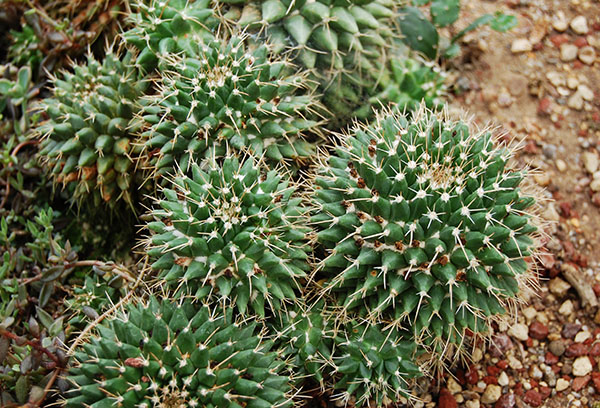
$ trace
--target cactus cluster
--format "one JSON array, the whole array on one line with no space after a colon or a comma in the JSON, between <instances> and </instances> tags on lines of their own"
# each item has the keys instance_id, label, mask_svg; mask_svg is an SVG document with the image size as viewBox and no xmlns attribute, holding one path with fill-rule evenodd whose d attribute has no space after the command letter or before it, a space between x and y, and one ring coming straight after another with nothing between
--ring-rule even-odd
<instances>
[{"instance_id":1,"label":"cactus cluster","mask_svg":"<svg viewBox=\"0 0 600 408\"><path fill-rule=\"evenodd\" d=\"M59 77L52 78L52 97L43 100L41 110L48 114L49 120L37 128L42 137L40 154L49 168L54 182L68 189L77 202L91 196L96 203L106 202L112 205L121 198L131 204L134 188L135 146L134 141L138 126L135 116L141 107L141 98L149 84L132 65L133 53L127 52L121 57L117 51L109 50L102 61L97 61L93 55L88 55L86 64L73 65L73 72L63 71Z\"/></svg>"},{"instance_id":2,"label":"cactus cluster","mask_svg":"<svg viewBox=\"0 0 600 408\"><path fill-rule=\"evenodd\" d=\"M78 363L70 372L70 379L77 384L66 400L66 407L204 407L208 408L227 407L245 407L252 408L292 406L289 377L277 374L283 365L276 353L269 350L270 342L264 341L256 323L232 320L231 313L216 316L208 306L186 300L158 301L152 297L146 304L130 305L118 315L99 327L98 332L75 356Z\"/></svg>"},{"instance_id":3,"label":"cactus cluster","mask_svg":"<svg viewBox=\"0 0 600 408\"><path fill-rule=\"evenodd\" d=\"M154 261L152 267L165 283L180 292L189 294L201 299L214 296L233 300L238 312L245 315L249 305L252 312L264 317L267 312L277 311L294 300L300 289L299 279L305 277L308 270L308 243L305 238L307 230L303 222L304 210L301 206L301 199L295 195L296 188L282 170L268 170L263 163L251 156L241 160L231 155L220 164L215 161L205 170L196 164L191 164L191 176L180 174L173 179L172 187L163 189L164 199L157 201L160 208L152 212L156 220L147 226L154 232L148 243L148 253Z\"/></svg>"},{"instance_id":4,"label":"cactus cluster","mask_svg":"<svg viewBox=\"0 0 600 408\"><path fill-rule=\"evenodd\" d=\"M144 120L150 129L142 133L142 140L150 155L150 166L156 175L168 173L175 166L187 170L191 160L215 156L222 157L228 150L249 151L258 157L263 156L275 164L288 160L299 162L310 157L315 148L303 138L303 133L319 124L312 114L318 103L313 95L305 89L307 80L304 74L290 70L290 65L284 60L274 61L269 55L265 44L251 51L243 43L244 38L235 36L229 39L216 39L191 45L187 54L194 57L169 56L172 69L164 72L157 81L158 92L150 97L149 105L144 110Z\"/></svg>"},{"instance_id":5,"label":"cactus cluster","mask_svg":"<svg viewBox=\"0 0 600 408\"><path fill-rule=\"evenodd\" d=\"M441 113L433 114L421 108L411 120L398 113L384 111L370 127L359 126L336 146L335 154L323 159L315 175L313 221L318 231L318 240L328 253L316 268L323 277L322 291L335 297L345 319L360 319L410 328L419 342L437 352L449 343L461 344L467 332L484 333L489 330L491 320L505 312L531 278L531 268L525 258L531 256L537 246L535 216L527 212L535 203L535 197L518 187L526 174L509 166L511 151L494 140L490 131L478 131L464 122L450 120Z\"/></svg>"}]
</instances>

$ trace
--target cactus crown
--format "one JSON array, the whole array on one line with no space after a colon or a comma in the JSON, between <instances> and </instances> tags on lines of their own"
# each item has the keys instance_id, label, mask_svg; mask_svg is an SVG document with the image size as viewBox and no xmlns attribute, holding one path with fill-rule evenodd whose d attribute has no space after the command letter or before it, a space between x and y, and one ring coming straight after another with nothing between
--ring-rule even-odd
<instances>
[{"instance_id":1,"label":"cactus crown","mask_svg":"<svg viewBox=\"0 0 600 408\"><path fill-rule=\"evenodd\" d=\"M303 223L304 211L300 206L301 199L294 196L295 187L280 170L266 170L263 164L251 156L241 160L231 156L225 158L221 166L214 162L205 170L196 164L191 165L191 176L179 175L174 178L172 189L163 189L164 199L157 201L161 208L152 212L156 220L147 226L154 232L148 243L148 252L155 260L152 267L168 285L201 299L214 295L231 300L242 314L247 313L248 304L256 314L265 316L265 305L268 310L280 310L282 303L293 301L299 284L297 279L304 277L307 269L307 245Z\"/></svg>"},{"instance_id":2,"label":"cactus crown","mask_svg":"<svg viewBox=\"0 0 600 408\"><path fill-rule=\"evenodd\" d=\"M131 204L134 160L132 156L134 135L137 131L134 116L141 109L140 98L147 88L148 83L131 64L134 55L128 52L120 59L118 53L109 48L103 61L99 62L90 54L85 65L74 65L73 72L63 72L60 78L53 77L53 96L42 101L41 107L51 118L38 129L43 138L40 155L50 168L53 179L70 190L74 199L79 201L90 195L98 202L105 201L112 205L120 198Z\"/></svg>"},{"instance_id":3,"label":"cactus crown","mask_svg":"<svg viewBox=\"0 0 600 408\"><path fill-rule=\"evenodd\" d=\"M217 316L209 311L209 307L188 300L159 302L152 297L147 304L130 305L119 315L98 326L96 335L75 356L79 365L71 369L69 380L77 386L66 401L66 407L92 406L97 407L129 406L134 407L268 407L287 407L292 405L289 396L289 377L277 375L282 365L275 353L268 351L272 343L264 341L255 324L234 321L229 313Z\"/></svg>"},{"instance_id":4,"label":"cactus crown","mask_svg":"<svg viewBox=\"0 0 600 408\"><path fill-rule=\"evenodd\" d=\"M324 158L315 180L315 206L313 220L318 232L318 240L329 253L317 267L326 278L323 291L334 295L349 319L356 315L373 322L384 322L397 326L410 325L415 337L424 344L444 347L449 343L461 343L466 332L487 332L490 319L502 314L517 297L521 288L526 287L532 275L526 258L534 253L536 246L536 217L528 212L535 204L535 198L518 188L525 174L506 165L512 152L497 143L489 131L476 131L463 121L451 121L442 113L431 113L422 107L410 121L400 113L383 112L370 127L359 126L337 146L335 155Z\"/></svg>"},{"instance_id":5,"label":"cactus crown","mask_svg":"<svg viewBox=\"0 0 600 408\"><path fill-rule=\"evenodd\" d=\"M244 36L225 40L213 40L207 43L194 44L187 54L195 56L182 58L172 55L170 65L174 69L162 73L159 84L159 92L151 97L151 105L146 110L144 118L151 128L143 134L143 141L154 156L151 163L159 174L165 173L177 163L181 169L187 169L191 159L224 155L229 149L250 151L275 163L288 159L298 160L309 156L314 149L303 138L302 132L319 124L308 118L318 104L312 94L301 91L306 85L305 74L288 72L289 65L285 60L274 61L269 57L266 44L250 51L243 43Z\"/></svg>"}]
</instances>

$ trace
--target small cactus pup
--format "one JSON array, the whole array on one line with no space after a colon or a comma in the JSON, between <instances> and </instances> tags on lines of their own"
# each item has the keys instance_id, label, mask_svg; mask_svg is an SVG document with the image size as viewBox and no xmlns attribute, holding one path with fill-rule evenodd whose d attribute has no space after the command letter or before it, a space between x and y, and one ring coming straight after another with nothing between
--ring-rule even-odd
<instances>
[{"instance_id":1,"label":"small cactus pup","mask_svg":"<svg viewBox=\"0 0 600 408\"><path fill-rule=\"evenodd\" d=\"M183 300L157 299L153 297L146 303L129 304L117 315L101 323L88 343L75 352L76 365L70 369L68 378L74 385L65 402L65 407L203 407L207 408L228 407L240 407L255 408L292 406L290 378L278 374L282 366L275 353L270 351L271 343L264 340L258 325L252 322L240 322L233 319L230 313L219 315L205 304Z\"/></svg>"},{"instance_id":2,"label":"small cactus pup","mask_svg":"<svg viewBox=\"0 0 600 408\"><path fill-rule=\"evenodd\" d=\"M478 130L470 121L449 119L446 112L433 113L422 107L410 117L394 111L382 111L370 126L359 125L341 139L332 155L323 158L314 178L312 197L315 206L312 219L318 232L317 239L327 254L318 264L316 281L323 280L322 291L335 297L343 312L340 318L357 319L409 328L414 334L417 341L437 355L454 349L448 345L461 345L466 335L474 333L489 334L493 320L502 318L519 299L520 294L531 287L535 280L531 259L539 245L536 196L528 186L527 173L509 163L513 151L496 139L489 130Z\"/></svg>"},{"instance_id":3,"label":"small cactus pup","mask_svg":"<svg viewBox=\"0 0 600 408\"><path fill-rule=\"evenodd\" d=\"M410 391L414 386L414 379L422 376L421 368L413 362L415 358L417 349L416 344L410 339L411 335L394 327L386 328L382 325L376 325L369 323L349 323L335 330L332 335L334 343L331 360L327 362L322 370L330 372L328 388L332 394L332 399L347 405L353 400L356 407L368 407L372 406L383 407L408 399L412 399Z\"/></svg>"},{"instance_id":4,"label":"small cactus pup","mask_svg":"<svg viewBox=\"0 0 600 408\"><path fill-rule=\"evenodd\" d=\"M173 54L169 58L170 70L161 72L161 77L157 80L158 92L151 96L143 117L148 128L142 135L142 142L146 147L150 157L149 167L156 176L170 173L174 166L187 170L191 161L213 156L222 157L228 150L249 151L258 156L263 156L273 164L292 161L299 163L313 155L314 147L304 139L304 133L309 130L318 132L319 121L314 121L314 111L319 105L313 94L305 89L307 82L305 73L290 70L290 64L285 60L276 60L269 56L267 45L263 44L252 50L245 48L243 35L225 39L218 39L205 43L193 43L189 58Z\"/></svg>"},{"instance_id":5,"label":"small cactus pup","mask_svg":"<svg viewBox=\"0 0 600 408\"><path fill-rule=\"evenodd\" d=\"M296 196L296 188L282 169L268 170L264 163L250 156L241 159L228 155L221 163L214 161L204 168L192 163L190 176L179 173L173 178L171 186L162 190L164 198L157 200L157 209L152 212L155 221L149 223L148 228L152 233L147 242L147 250L160 283L180 293L186 293L200 299L215 298L226 299L236 306L238 313L266 316L268 312L278 311L295 299L300 287L300 280L305 277L308 270L308 243L305 238L307 232L305 214L300 198Z\"/></svg>"},{"instance_id":6,"label":"small cactus pup","mask_svg":"<svg viewBox=\"0 0 600 408\"><path fill-rule=\"evenodd\" d=\"M85 64L73 66L72 72L64 71L57 77L52 78L52 96L41 101L41 110L48 114L49 119L37 129L42 138L40 156L49 168L54 182L66 188L74 201L80 202L90 196L96 205L105 202L112 206L121 199L132 205L132 192L135 187L134 172L136 157L140 150L133 145L137 126L135 116L141 108L141 98L149 84L133 65L134 55L128 52L120 58L118 52L109 49L103 61L98 61L90 53Z\"/></svg>"},{"instance_id":7,"label":"small cactus pup","mask_svg":"<svg viewBox=\"0 0 600 408\"><path fill-rule=\"evenodd\" d=\"M198 38L213 38L211 30L218 25L218 21L210 4L210 0L199 0L195 1L185 0L135 0L132 5L134 12L128 16L128 21L131 28L124 32L122 36L126 42L135 46L140 52L136 61L146 72L153 70L159 63L160 58L170 54L180 52L187 42L194 41Z\"/></svg>"}]
</instances>

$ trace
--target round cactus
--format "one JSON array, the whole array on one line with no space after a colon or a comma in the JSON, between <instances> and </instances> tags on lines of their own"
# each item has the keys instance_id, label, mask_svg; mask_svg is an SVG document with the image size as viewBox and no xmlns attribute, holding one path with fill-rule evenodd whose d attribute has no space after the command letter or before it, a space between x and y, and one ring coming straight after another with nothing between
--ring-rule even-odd
<instances>
[{"instance_id":1,"label":"round cactus","mask_svg":"<svg viewBox=\"0 0 600 408\"><path fill-rule=\"evenodd\" d=\"M307 118L318 104L310 92L301 92L307 81L303 73L288 73L289 64L282 60L272 60L268 55L267 46L263 45L252 51L245 49L243 38L235 37L228 40L215 40L208 43L195 44L196 49L188 53L197 56L183 58L173 55L171 63L172 69L161 74L158 93L152 97L143 117L150 128L141 135L151 157L150 167L158 175L169 173L175 165L187 170L191 161L213 156L222 157L230 148L239 151L249 150L257 156L263 156L275 164L289 159L298 161L311 155L315 148L303 139L303 131L315 127L318 123Z\"/></svg>"},{"instance_id":2,"label":"round cactus","mask_svg":"<svg viewBox=\"0 0 600 408\"><path fill-rule=\"evenodd\" d=\"M91 195L97 203L104 201L112 205L120 198L131 204L136 150L133 143L137 127L134 117L141 108L140 98L149 85L132 64L133 55L127 52L121 60L116 52L109 50L103 62L97 61L92 55L88 55L87 64L75 65L72 72L63 72L60 78L53 78L52 97L42 100L41 109L49 115L49 120L39 127L39 132L43 137L40 154L51 170L51 174L55 182L66 186L77 202Z\"/></svg>"},{"instance_id":3,"label":"round cactus","mask_svg":"<svg viewBox=\"0 0 600 408\"><path fill-rule=\"evenodd\" d=\"M246 314L249 304L255 313L265 317L265 305L269 311L280 310L282 304L295 299L299 284L298 279L304 277L309 267L307 261L308 244L305 240L306 229L301 199L294 196L295 187L281 170L267 170L251 155L242 160L229 155L219 166L214 160L206 170L195 164L191 164L191 177L180 174L174 178L172 188L162 190L165 198L157 201L160 208L152 213L156 220L147 226L154 233L148 240L148 252L154 261L152 266L161 280L169 286L202 299L213 295L231 300L242 314Z\"/></svg>"},{"instance_id":4,"label":"round cactus","mask_svg":"<svg viewBox=\"0 0 600 408\"><path fill-rule=\"evenodd\" d=\"M507 165L512 153L486 130L478 131L469 122L449 120L444 113L432 113L422 108L410 120L401 114L387 111L379 113L376 121L368 127L359 126L336 146L335 154L323 159L314 180L314 224L318 231L317 239L328 253L318 266L318 272L324 280L322 290L335 296L346 317L410 326L418 341L425 345L443 348L449 343L460 344L466 333L486 333L490 327L490 320L502 315L534 277L527 258L535 252L538 243L535 211L536 197L519 188L526 174Z\"/></svg>"},{"instance_id":5,"label":"round cactus","mask_svg":"<svg viewBox=\"0 0 600 408\"><path fill-rule=\"evenodd\" d=\"M238 323L231 318L231 313L224 316L214 315L206 305L194 304L188 300L174 302L168 300L161 302L152 297L147 305L128 305L123 313L97 326L97 334L74 355L78 364L69 371L69 379L75 386L66 399L66 407L204 407L208 408L227 407L241 407L254 408L291 406L289 378L278 374L282 364L275 353L268 351L272 343L264 341L255 323Z\"/></svg>"},{"instance_id":6,"label":"round cactus","mask_svg":"<svg viewBox=\"0 0 600 408\"><path fill-rule=\"evenodd\" d=\"M210 0L171 0L167 1L161 0L136 0L132 6L135 12L128 16L128 21L131 28L122 34L125 41L135 46L140 52L137 58L137 63L147 71L154 69L159 64L160 58L175 53L180 52L187 42L194 41L196 37L212 38L213 35L210 30L218 25L218 20L214 15L214 11L210 5Z\"/></svg>"}]
</instances>

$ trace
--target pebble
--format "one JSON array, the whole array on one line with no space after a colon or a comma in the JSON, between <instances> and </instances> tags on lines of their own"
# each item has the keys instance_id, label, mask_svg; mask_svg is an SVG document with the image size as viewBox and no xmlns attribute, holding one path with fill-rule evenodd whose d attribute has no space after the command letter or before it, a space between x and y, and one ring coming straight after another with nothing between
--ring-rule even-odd
<instances>
[{"instance_id":1,"label":"pebble","mask_svg":"<svg viewBox=\"0 0 600 408\"><path fill-rule=\"evenodd\" d=\"M531 43L528 39L522 38L518 39L516 39L512 42L511 47L511 52L514 53L518 53L527 52L532 50L532 45Z\"/></svg>"},{"instance_id":2,"label":"pebble","mask_svg":"<svg viewBox=\"0 0 600 408\"><path fill-rule=\"evenodd\" d=\"M499 106L504 107L509 107L513 102L513 97L507 92L503 92L498 95L497 101Z\"/></svg>"},{"instance_id":3,"label":"pebble","mask_svg":"<svg viewBox=\"0 0 600 408\"><path fill-rule=\"evenodd\" d=\"M489 384L486 388L481 398L481 402L484 404L492 404L499 400L502 394L502 389L500 386L493 384Z\"/></svg>"},{"instance_id":4,"label":"pebble","mask_svg":"<svg viewBox=\"0 0 600 408\"><path fill-rule=\"evenodd\" d=\"M581 35L586 34L587 34L589 30L586 18L581 15L576 17L570 22L570 26L572 30L576 33Z\"/></svg>"},{"instance_id":5,"label":"pebble","mask_svg":"<svg viewBox=\"0 0 600 408\"><path fill-rule=\"evenodd\" d=\"M529 327L529 335L533 338L539 340L544 340L548 335L549 331L547 327L543 324L538 321L534 321Z\"/></svg>"},{"instance_id":6,"label":"pebble","mask_svg":"<svg viewBox=\"0 0 600 408\"><path fill-rule=\"evenodd\" d=\"M511 393L507 394L505 394L498 400L494 406L494 408L513 408L516 404L516 399L515 394Z\"/></svg>"},{"instance_id":7,"label":"pebble","mask_svg":"<svg viewBox=\"0 0 600 408\"><path fill-rule=\"evenodd\" d=\"M514 370L519 370L523 368L523 366L521 362L513 356L510 356L510 354L507 358L508 363L510 367Z\"/></svg>"},{"instance_id":8,"label":"pebble","mask_svg":"<svg viewBox=\"0 0 600 408\"><path fill-rule=\"evenodd\" d=\"M502 371L498 377L498 385L502 386L506 386L509 385L509 380L508 376L505 371Z\"/></svg>"},{"instance_id":9,"label":"pebble","mask_svg":"<svg viewBox=\"0 0 600 408\"><path fill-rule=\"evenodd\" d=\"M578 53L578 49L575 45L566 43L565 43L561 45L560 50L560 56L561 60L565 62L569 62L575 60L577 57Z\"/></svg>"},{"instance_id":10,"label":"pebble","mask_svg":"<svg viewBox=\"0 0 600 408\"><path fill-rule=\"evenodd\" d=\"M594 179L590 184L590 188L595 192L596 192L600 191L600 179Z\"/></svg>"},{"instance_id":11,"label":"pebble","mask_svg":"<svg viewBox=\"0 0 600 408\"><path fill-rule=\"evenodd\" d=\"M567 106L572 109L579 110L583 108L584 101L582 96L579 92L575 92L568 100L567 102Z\"/></svg>"},{"instance_id":12,"label":"pebble","mask_svg":"<svg viewBox=\"0 0 600 408\"><path fill-rule=\"evenodd\" d=\"M556 382L556 391L558 391L558 392L566 390L570 385L569 381L566 380L562 378L559 378Z\"/></svg>"},{"instance_id":13,"label":"pebble","mask_svg":"<svg viewBox=\"0 0 600 408\"><path fill-rule=\"evenodd\" d=\"M527 340L529 336L528 334L529 330L527 326L525 324L518 323L514 325L508 330L508 334L521 341L525 341Z\"/></svg>"},{"instance_id":14,"label":"pebble","mask_svg":"<svg viewBox=\"0 0 600 408\"><path fill-rule=\"evenodd\" d=\"M561 314L565 316L567 316L574 312L574 307L572 301L570 300L566 300L560 307L558 311Z\"/></svg>"},{"instance_id":15,"label":"pebble","mask_svg":"<svg viewBox=\"0 0 600 408\"><path fill-rule=\"evenodd\" d=\"M588 87L587 85L581 84L577 87L577 93L579 93L584 100L588 101L592 101L594 98L594 94L593 90Z\"/></svg>"},{"instance_id":16,"label":"pebble","mask_svg":"<svg viewBox=\"0 0 600 408\"><path fill-rule=\"evenodd\" d=\"M576 334L575 339L574 338L575 343L582 343L591 338L592 336L590 332L588 331L582 331Z\"/></svg>"},{"instance_id":17,"label":"pebble","mask_svg":"<svg viewBox=\"0 0 600 408\"><path fill-rule=\"evenodd\" d=\"M563 172L567 170L567 166L565 162L563 160L559 159L557 159L555 163L557 168L560 172Z\"/></svg>"},{"instance_id":18,"label":"pebble","mask_svg":"<svg viewBox=\"0 0 600 408\"><path fill-rule=\"evenodd\" d=\"M548 347L550 352L556 356L559 357L563 354L564 354L566 347L563 341L561 340L555 340L551 342L550 343Z\"/></svg>"},{"instance_id":19,"label":"pebble","mask_svg":"<svg viewBox=\"0 0 600 408\"><path fill-rule=\"evenodd\" d=\"M557 87L566 85L566 82L564 76L560 73L555 71L551 71L547 73L546 72L546 77L554 87Z\"/></svg>"},{"instance_id":20,"label":"pebble","mask_svg":"<svg viewBox=\"0 0 600 408\"><path fill-rule=\"evenodd\" d=\"M537 310L532 306L530 306L522 310L523 316L529 321L533 320L537 314Z\"/></svg>"},{"instance_id":21,"label":"pebble","mask_svg":"<svg viewBox=\"0 0 600 408\"><path fill-rule=\"evenodd\" d=\"M446 386L448 390L451 394L456 394L462 391L462 387L460 385L454 378L450 377L449 377L447 381Z\"/></svg>"},{"instance_id":22,"label":"pebble","mask_svg":"<svg viewBox=\"0 0 600 408\"><path fill-rule=\"evenodd\" d=\"M584 376L575 378L573 381L572 386L573 391L577 392L578 391L579 391L587 385L591 379L591 375L586 375Z\"/></svg>"},{"instance_id":23,"label":"pebble","mask_svg":"<svg viewBox=\"0 0 600 408\"><path fill-rule=\"evenodd\" d=\"M575 323L565 323L562 329L561 333L562 337L566 339L570 339L574 338L581 328L581 324Z\"/></svg>"},{"instance_id":24,"label":"pebble","mask_svg":"<svg viewBox=\"0 0 600 408\"><path fill-rule=\"evenodd\" d=\"M541 405L542 403L542 397L540 393L534 390L530 390L525 393L525 394L523 398L523 401L533 407L537 407Z\"/></svg>"},{"instance_id":25,"label":"pebble","mask_svg":"<svg viewBox=\"0 0 600 408\"><path fill-rule=\"evenodd\" d=\"M473 362L477 363L478 362L483 358L483 351L479 348L475 348L472 354L472 358Z\"/></svg>"},{"instance_id":26,"label":"pebble","mask_svg":"<svg viewBox=\"0 0 600 408\"><path fill-rule=\"evenodd\" d=\"M567 30L568 26L568 22L563 11L561 10L556 13L552 21L552 26L555 30L559 32L563 32Z\"/></svg>"},{"instance_id":27,"label":"pebble","mask_svg":"<svg viewBox=\"0 0 600 408\"><path fill-rule=\"evenodd\" d=\"M492 340L492 344L489 351L495 357L502 357L506 352L514 347L513 343L508 335L504 333L498 333Z\"/></svg>"},{"instance_id":28,"label":"pebble","mask_svg":"<svg viewBox=\"0 0 600 408\"><path fill-rule=\"evenodd\" d=\"M443 408L457 408L457 402L455 398L446 388L441 388L438 403L438 407Z\"/></svg>"},{"instance_id":29,"label":"pebble","mask_svg":"<svg viewBox=\"0 0 600 408\"><path fill-rule=\"evenodd\" d=\"M567 282L560 278L557 277L551 280L550 280L549 284L548 284L550 292L559 297L563 297L571 287L571 285Z\"/></svg>"},{"instance_id":30,"label":"pebble","mask_svg":"<svg viewBox=\"0 0 600 408\"><path fill-rule=\"evenodd\" d=\"M589 358L587 356L583 356L576 359L573 364L572 372L574 376L581 377L585 376L591 372L593 368Z\"/></svg>"},{"instance_id":31,"label":"pebble","mask_svg":"<svg viewBox=\"0 0 600 408\"><path fill-rule=\"evenodd\" d=\"M545 187L549 185L551 180L550 176L548 173L544 172L545 173L539 173L534 175L534 181L539 185L543 187Z\"/></svg>"},{"instance_id":32,"label":"pebble","mask_svg":"<svg viewBox=\"0 0 600 408\"><path fill-rule=\"evenodd\" d=\"M587 152L587 151L583 153L582 158L584 165L584 166L587 171L588 172L592 174L596 172L598 168L599 164L599 160L597 154L596 154L592 152Z\"/></svg>"},{"instance_id":33,"label":"pebble","mask_svg":"<svg viewBox=\"0 0 600 408\"><path fill-rule=\"evenodd\" d=\"M578 87L579 83L579 82L577 78L573 76L569 76L567 79L567 87L570 89L575 89Z\"/></svg>"},{"instance_id":34,"label":"pebble","mask_svg":"<svg viewBox=\"0 0 600 408\"><path fill-rule=\"evenodd\" d=\"M466 408L480 408L480 404L479 400L470 400L466 402L465 405Z\"/></svg>"},{"instance_id":35,"label":"pebble","mask_svg":"<svg viewBox=\"0 0 600 408\"><path fill-rule=\"evenodd\" d=\"M593 47L589 46L584 46L579 50L578 55L579 60L584 63L588 65L592 65L595 62L596 58L596 53Z\"/></svg>"}]
</instances>

